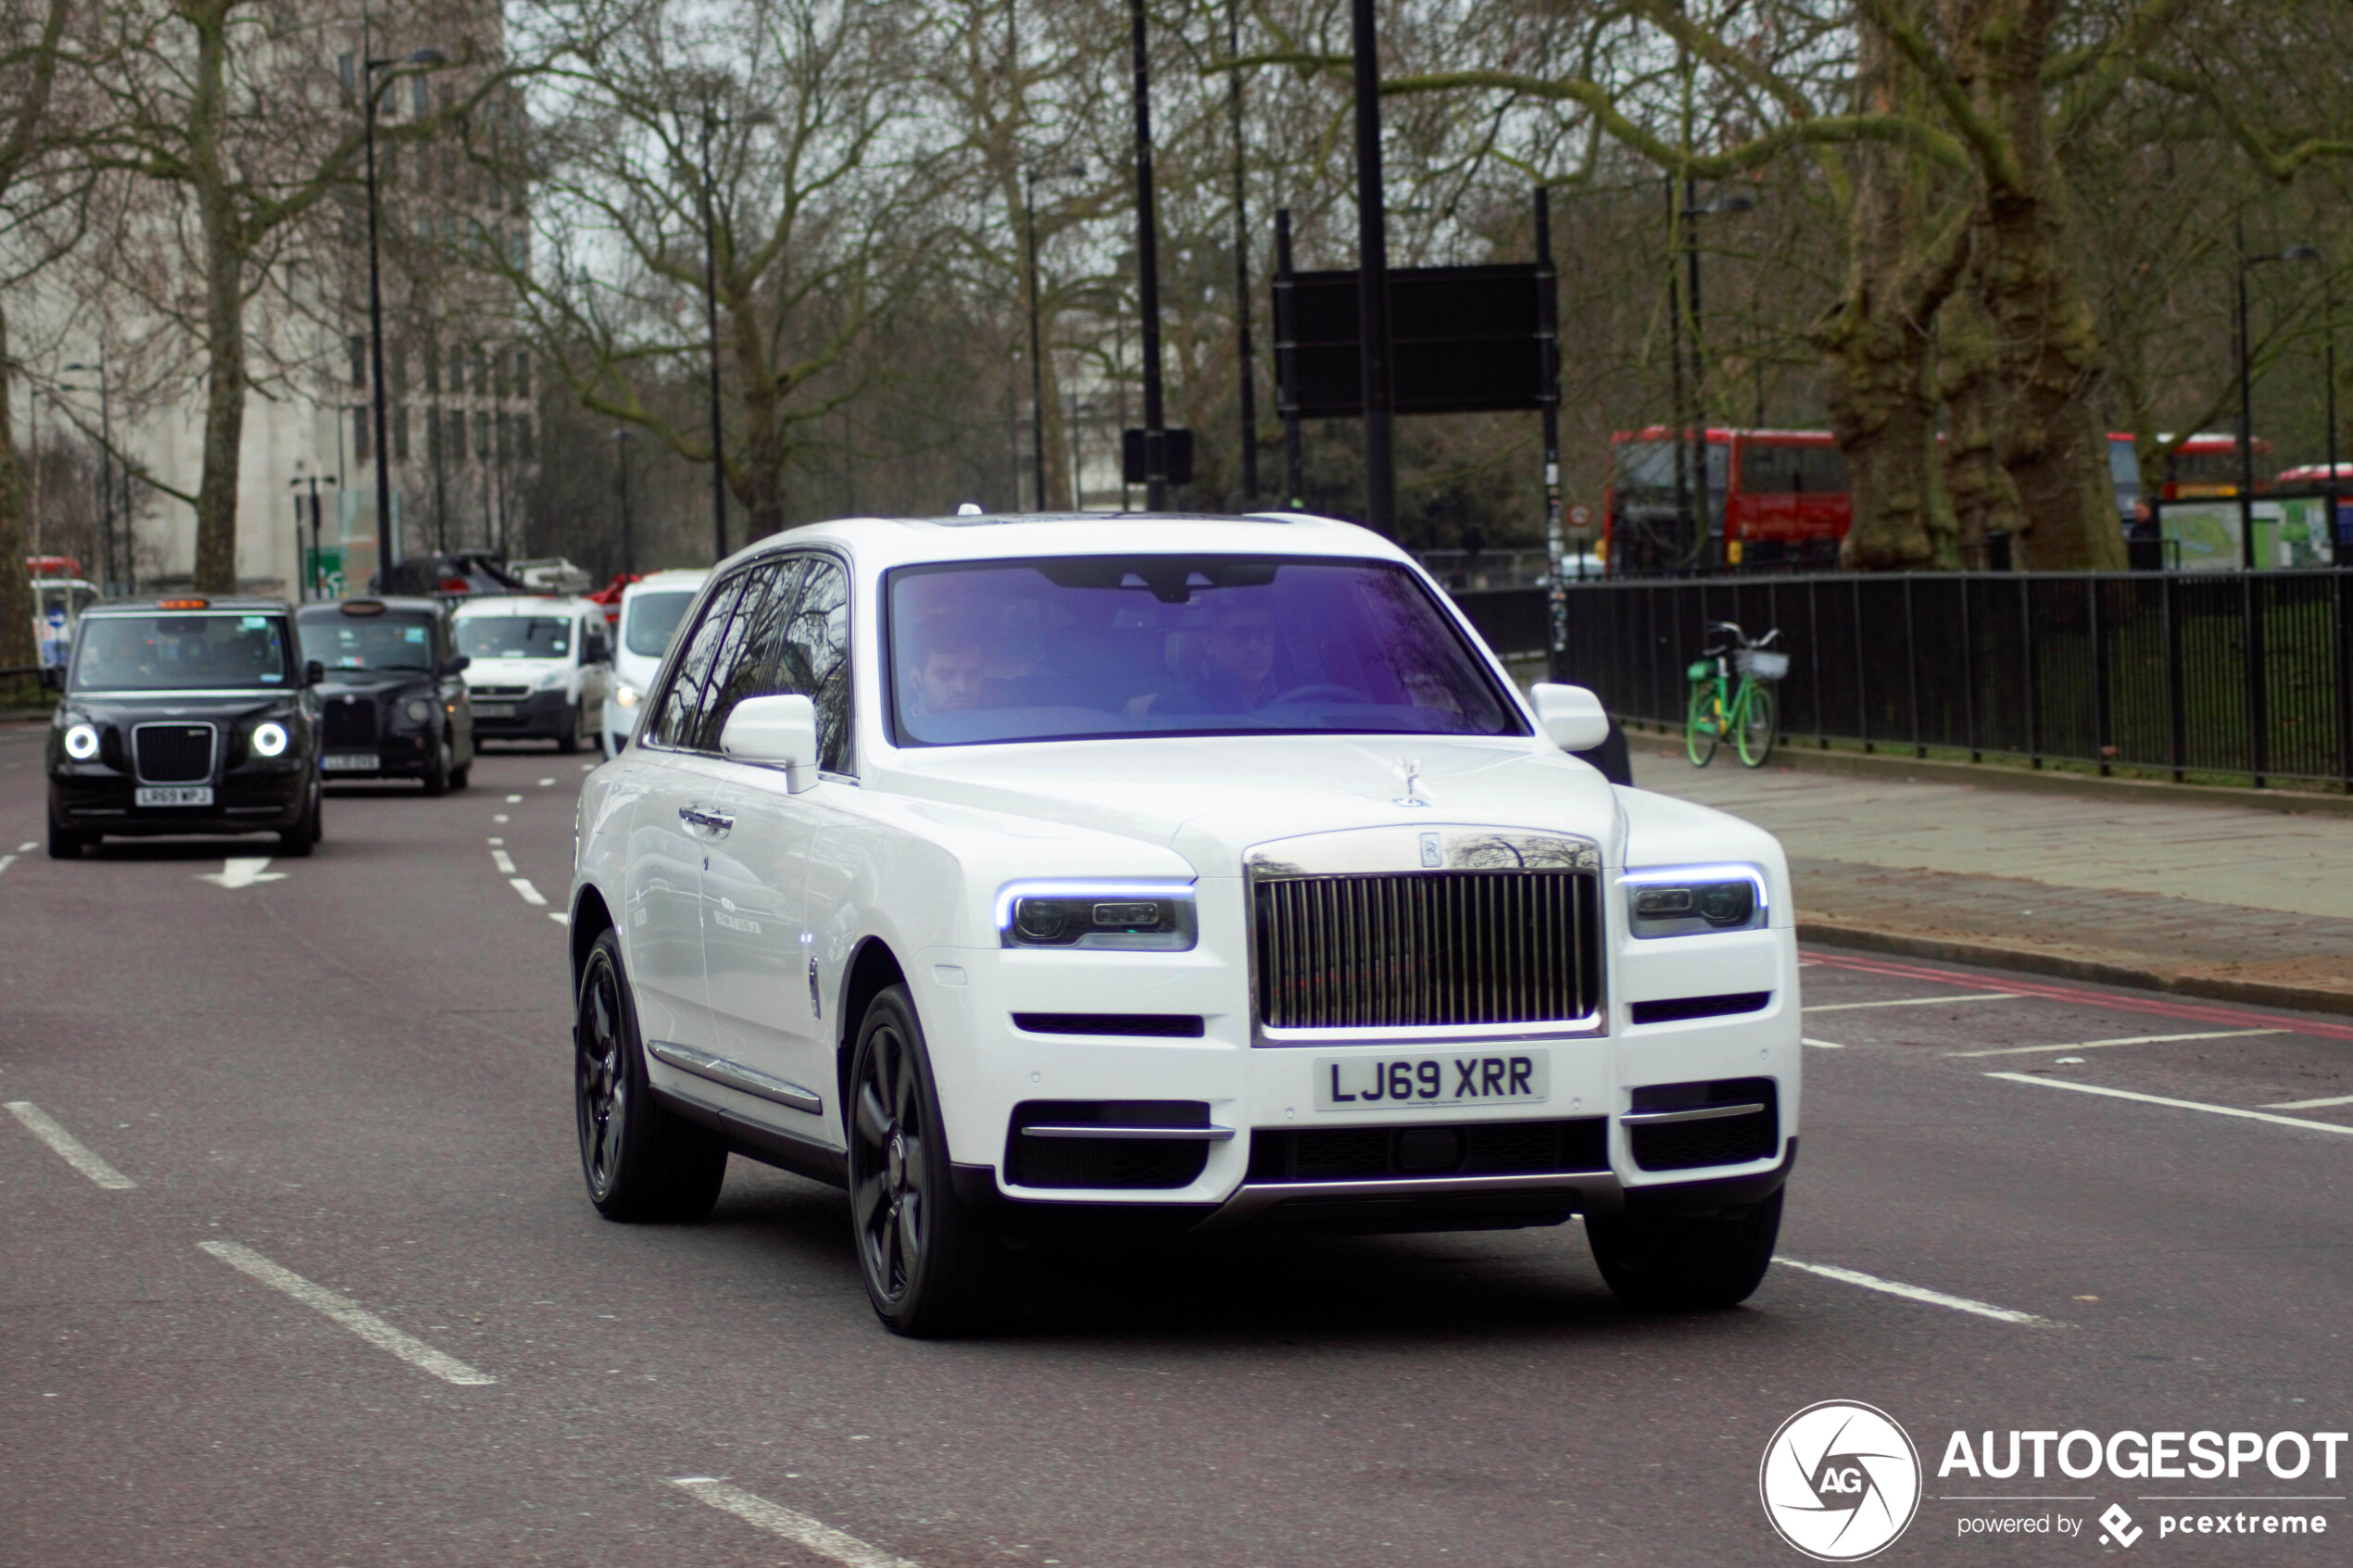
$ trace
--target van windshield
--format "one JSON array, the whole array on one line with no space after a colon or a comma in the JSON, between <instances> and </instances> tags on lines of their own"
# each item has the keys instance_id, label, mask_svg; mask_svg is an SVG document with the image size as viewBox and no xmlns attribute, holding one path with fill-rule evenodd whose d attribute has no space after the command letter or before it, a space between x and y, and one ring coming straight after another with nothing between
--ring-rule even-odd
<instances>
[{"instance_id":1,"label":"van windshield","mask_svg":"<svg viewBox=\"0 0 2353 1568\"><path fill-rule=\"evenodd\" d=\"M628 653L658 659L665 654L681 620L695 597L696 589L641 593L628 599L623 629L623 643Z\"/></svg>"},{"instance_id":2,"label":"van windshield","mask_svg":"<svg viewBox=\"0 0 2353 1568\"><path fill-rule=\"evenodd\" d=\"M1527 733L1484 661L1416 575L1390 562L1254 557L1149 556L1074 558L900 569L888 578L889 665L899 744L924 746L1172 734L1378 733L1497 735Z\"/></svg>"},{"instance_id":3,"label":"van windshield","mask_svg":"<svg viewBox=\"0 0 2353 1568\"><path fill-rule=\"evenodd\" d=\"M456 629L459 651L472 659L545 659L564 657L570 650L571 624L567 618L500 615L459 619Z\"/></svg>"},{"instance_id":4,"label":"van windshield","mask_svg":"<svg viewBox=\"0 0 2353 1568\"><path fill-rule=\"evenodd\" d=\"M77 691L152 691L270 688L289 689L296 683L284 616L224 612L191 614L161 612L153 614L110 614L83 616L69 684Z\"/></svg>"}]
</instances>

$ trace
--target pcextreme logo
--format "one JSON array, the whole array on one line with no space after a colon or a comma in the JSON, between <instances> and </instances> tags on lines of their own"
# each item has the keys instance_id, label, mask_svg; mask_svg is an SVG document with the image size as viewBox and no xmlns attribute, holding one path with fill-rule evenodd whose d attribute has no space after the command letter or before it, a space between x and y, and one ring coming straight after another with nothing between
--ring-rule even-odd
<instances>
[{"instance_id":1,"label":"pcextreme logo","mask_svg":"<svg viewBox=\"0 0 2353 1568\"><path fill-rule=\"evenodd\" d=\"M1916 1448L1901 1425L1878 1408L1851 1400L1827 1400L1806 1407L1786 1420L1768 1441L1759 1471L1760 1496L1767 1516L1781 1537L1801 1553L1820 1562L1851 1562L1872 1557L1900 1537L1915 1517L1920 1501L1922 1466Z\"/></svg>"}]
</instances>

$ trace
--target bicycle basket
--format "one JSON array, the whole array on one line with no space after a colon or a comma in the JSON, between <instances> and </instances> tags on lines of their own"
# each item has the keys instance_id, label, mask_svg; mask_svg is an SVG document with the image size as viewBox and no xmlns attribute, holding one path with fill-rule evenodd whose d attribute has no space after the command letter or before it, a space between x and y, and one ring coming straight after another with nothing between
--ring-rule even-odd
<instances>
[{"instance_id":1,"label":"bicycle basket","mask_svg":"<svg viewBox=\"0 0 2353 1568\"><path fill-rule=\"evenodd\" d=\"M1715 673L1715 663L1707 659L1692 662L1687 671L1687 679L1696 681L1712 679Z\"/></svg>"},{"instance_id":2,"label":"bicycle basket","mask_svg":"<svg viewBox=\"0 0 2353 1568\"><path fill-rule=\"evenodd\" d=\"M1789 665L1789 657L1786 653L1766 650L1745 649L1735 653L1735 663L1741 673L1761 681L1779 681L1786 676Z\"/></svg>"}]
</instances>

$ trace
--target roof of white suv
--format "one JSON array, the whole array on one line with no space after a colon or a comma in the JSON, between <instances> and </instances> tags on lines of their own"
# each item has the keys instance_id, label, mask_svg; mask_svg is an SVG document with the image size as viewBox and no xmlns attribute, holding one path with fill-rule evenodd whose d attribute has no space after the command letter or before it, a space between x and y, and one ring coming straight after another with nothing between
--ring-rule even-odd
<instances>
[{"instance_id":1,"label":"roof of white suv","mask_svg":"<svg viewBox=\"0 0 2353 1568\"><path fill-rule=\"evenodd\" d=\"M862 568L935 562L1138 552L1166 553L1194 552L1369 558L1410 563L1411 558L1394 543L1354 524L1305 514L1272 513L1241 517L1173 513L1024 513L912 519L856 518L807 525L758 541L742 554L762 553L780 545L834 544L851 549Z\"/></svg>"}]
</instances>

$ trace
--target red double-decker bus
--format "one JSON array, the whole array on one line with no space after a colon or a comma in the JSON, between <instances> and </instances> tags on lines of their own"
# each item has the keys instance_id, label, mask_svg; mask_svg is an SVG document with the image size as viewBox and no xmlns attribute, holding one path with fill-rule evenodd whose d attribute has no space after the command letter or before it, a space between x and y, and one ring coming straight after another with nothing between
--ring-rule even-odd
<instances>
[{"instance_id":1,"label":"red double-decker bus","mask_svg":"<svg viewBox=\"0 0 2353 1568\"><path fill-rule=\"evenodd\" d=\"M1681 442L1689 519L1677 492L1678 441L1667 426L1613 434L1610 483L1604 492L1602 554L1611 573L1634 573L1749 567L1835 566L1839 546L1851 521L1850 477L1846 461L1829 432L1712 428L1705 431L1704 477L1690 472L1690 436Z\"/></svg>"}]
</instances>

